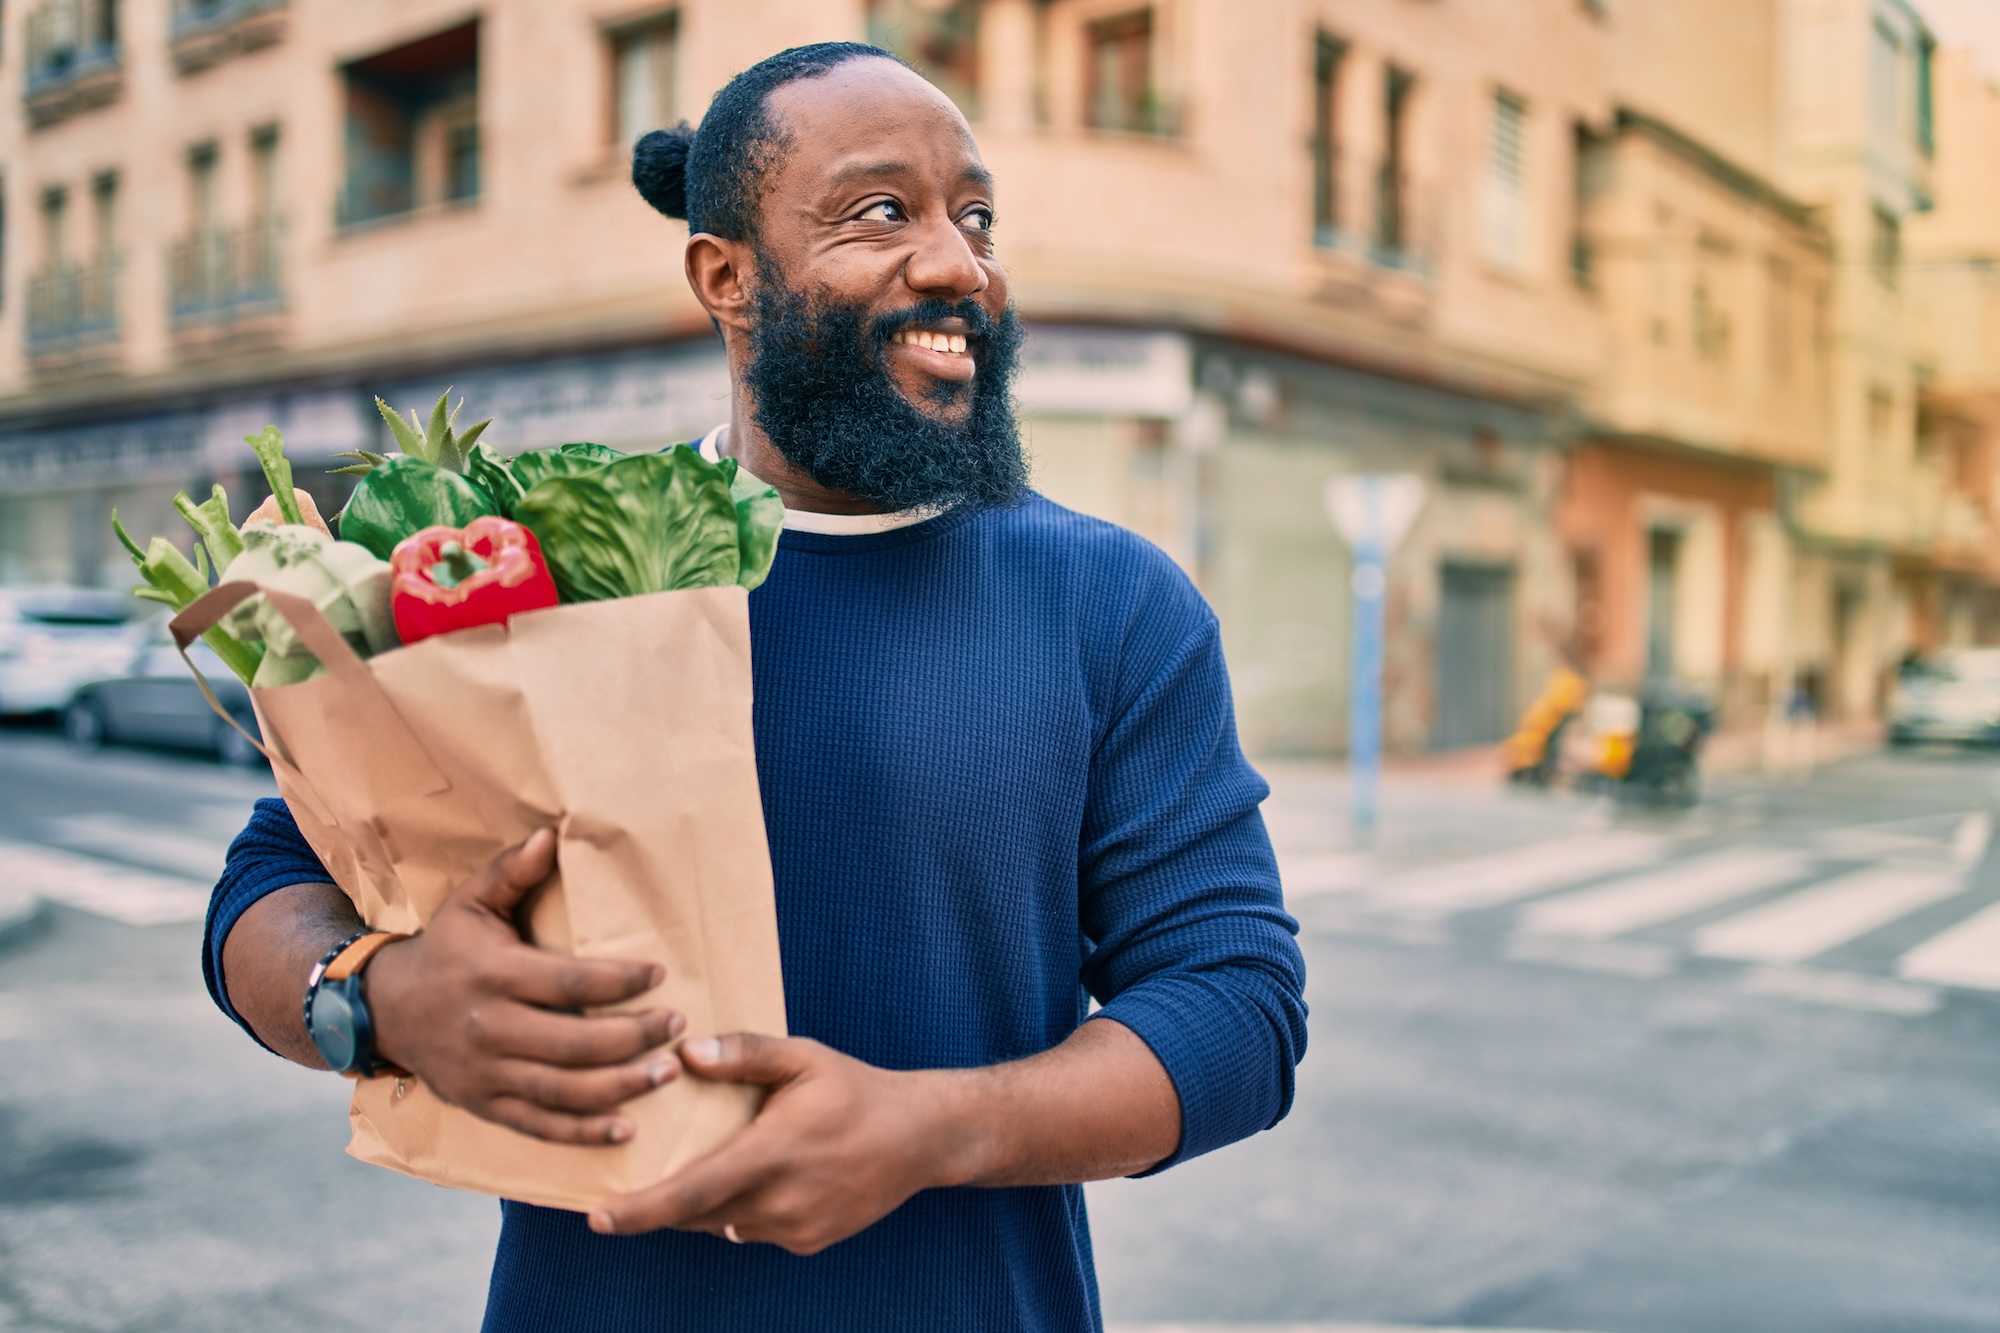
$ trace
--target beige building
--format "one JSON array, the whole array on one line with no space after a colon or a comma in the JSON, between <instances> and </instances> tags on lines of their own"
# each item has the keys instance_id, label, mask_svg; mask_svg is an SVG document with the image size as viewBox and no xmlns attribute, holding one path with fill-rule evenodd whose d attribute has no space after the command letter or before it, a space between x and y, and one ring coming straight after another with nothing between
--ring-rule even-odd
<instances>
[{"instance_id":1,"label":"beige building","mask_svg":"<svg viewBox=\"0 0 2000 1333\"><path fill-rule=\"evenodd\" d=\"M1551 667L1588 646L1610 678L1642 675L1663 623L1672 670L1758 703L1831 651L1811 614L1774 609L1812 577L1889 625L1909 514L1877 502L1916 465L1856 482L1883 403L1913 458L1917 395L1898 295L1854 259L1929 196L1916 121L1863 167L1876 13L1898 33L1897 81L1925 68L1922 27L1894 0L1477 0L1417 5L1406 0L688 0L28 0L5 8L0 60L0 580L122 580L102 515L115 502L138 527L169 531L173 490L244 472L243 434L276 420L302 468L380 440L370 394L410 407L453 384L506 447L584 438L639 449L693 436L721 416L725 380L718 349L680 279L681 230L652 214L625 183L625 147L644 128L699 114L730 74L787 44L860 37L896 48L961 101L1002 184L1001 244L1030 333L1019 398L1042 489L1152 536L1193 574L1222 616L1247 740L1259 750L1323 752L1345 744L1348 558L1325 510L1325 483L1360 469L1419 473L1429 498L1391 568L1388 736L1403 749L1495 740ZM1670 615L1635 608L1626 582L1653 578L1654 533L1675 537ZM1691 2L1715 10L1736 63L1716 62L1683 15ZM1840 36L1796 45L1791 35L1837 10ZM1843 102L1835 138L1819 138L1821 93ZM1871 668L1889 649L1885 629L1852 651ZM1917 84L1896 82L1895 106L1920 106Z\"/></svg>"}]
</instances>

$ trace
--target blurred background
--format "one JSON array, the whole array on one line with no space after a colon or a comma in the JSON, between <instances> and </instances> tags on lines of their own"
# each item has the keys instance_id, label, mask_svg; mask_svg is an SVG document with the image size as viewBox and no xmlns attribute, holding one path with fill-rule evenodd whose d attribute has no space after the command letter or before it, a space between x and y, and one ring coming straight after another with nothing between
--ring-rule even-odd
<instances>
[{"instance_id":1,"label":"blurred background","mask_svg":"<svg viewBox=\"0 0 2000 1333\"><path fill-rule=\"evenodd\" d=\"M2000 769L2000 589L2000 0L15 0L0 7L0 715L0 1330L346 1328L356 1282L393 1297L368 1328L475 1326L494 1210L340 1160L340 1087L271 1061L211 1010L198 982L197 925L227 838L269 783L121 591L134 579L105 519L188 543L172 495L228 485L240 520L263 494L244 436L273 421L325 513L342 503L333 454L390 447L371 398L423 409L448 387L507 450L584 439L639 450L699 436L726 414L722 353L681 278L683 227L651 212L626 181L633 139L701 111L728 76L786 45L861 38L899 52L963 106L1000 184L1000 248L1030 332L1017 396L1040 490L1155 540L1189 572L1221 616L1245 743L1273 773L1272 822L1314 971L1314 1039L1296 1114L1273 1136L1162 1178L1092 1189L1108 1314L1115 1325L1352 1320L1593 1330L2000 1329L2000 864L1988 864ZM1381 607L1379 824L1349 821L1354 615ZM1336 519L1340 483L1367 473L1416 478L1409 531L1368 578Z\"/></svg>"}]
</instances>

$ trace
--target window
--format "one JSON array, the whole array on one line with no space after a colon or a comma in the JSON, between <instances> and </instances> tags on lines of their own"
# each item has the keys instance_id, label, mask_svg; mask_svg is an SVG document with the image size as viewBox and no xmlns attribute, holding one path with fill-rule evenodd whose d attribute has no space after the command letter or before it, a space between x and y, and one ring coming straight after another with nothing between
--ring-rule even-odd
<instances>
[{"instance_id":1,"label":"window","mask_svg":"<svg viewBox=\"0 0 2000 1333\"><path fill-rule=\"evenodd\" d=\"M1728 242L1712 234L1702 234L1697 243L1697 263L1692 292L1691 329L1693 341L1699 355L1709 361L1721 362L1728 357L1732 333L1732 323L1727 303L1718 293L1722 275L1731 273L1734 262L1733 250Z\"/></svg>"},{"instance_id":2,"label":"window","mask_svg":"<svg viewBox=\"0 0 2000 1333\"><path fill-rule=\"evenodd\" d=\"M1877 203L1873 210L1873 227L1870 251L1871 266L1879 282L1887 289L1893 290L1898 286L1901 255L1900 220L1890 211Z\"/></svg>"},{"instance_id":3,"label":"window","mask_svg":"<svg viewBox=\"0 0 2000 1333\"><path fill-rule=\"evenodd\" d=\"M981 6L978 0L869 0L867 24L867 40L902 57L955 101L969 115L976 114L978 83L978 22Z\"/></svg>"},{"instance_id":4,"label":"window","mask_svg":"<svg viewBox=\"0 0 2000 1333\"><path fill-rule=\"evenodd\" d=\"M66 259L67 244L67 215L68 193L66 188L58 186L45 189L42 199L44 254L47 268L56 268Z\"/></svg>"},{"instance_id":5,"label":"window","mask_svg":"<svg viewBox=\"0 0 2000 1333\"><path fill-rule=\"evenodd\" d=\"M1526 217L1526 104L1514 95L1503 91L1494 94L1492 136L1487 176L1485 248L1488 260L1504 268L1518 269L1522 263Z\"/></svg>"},{"instance_id":6,"label":"window","mask_svg":"<svg viewBox=\"0 0 2000 1333\"><path fill-rule=\"evenodd\" d=\"M611 32L615 92L613 126L614 145L626 152L645 132L675 124L677 36L677 16L671 13Z\"/></svg>"},{"instance_id":7,"label":"window","mask_svg":"<svg viewBox=\"0 0 2000 1333\"><path fill-rule=\"evenodd\" d=\"M443 202L463 202L477 198L481 189L478 113L479 25L476 20L349 64L341 70L346 100L345 175L340 202L340 222L352 224L384 219Z\"/></svg>"},{"instance_id":8,"label":"window","mask_svg":"<svg viewBox=\"0 0 2000 1333\"><path fill-rule=\"evenodd\" d=\"M1316 37L1314 68L1312 160L1313 170L1313 217L1315 242L1321 245L1333 245L1339 230L1338 98L1340 87L1339 73L1347 50L1344 43L1323 32Z\"/></svg>"},{"instance_id":9,"label":"window","mask_svg":"<svg viewBox=\"0 0 2000 1333\"><path fill-rule=\"evenodd\" d=\"M1879 15L1873 24L1870 46L1870 86L1872 114L1877 141L1890 141L1899 138L1903 123L1903 100L1902 77L1903 51L1901 38Z\"/></svg>"},{"instance_id":10,"label":"window","mask_svg":"<svg viewBox=\"0 0 2000 1333\"><path fill-rule=\"evenodd\" d=\"M1410 109L1416 85L1415 75L1391 65L1386 72L1384 90L1384 129L1383 152L1376 184L1375 246L1379 256L1394 263L1411 248L1410 206L1406 162Z\"/></svg>"},{"instance_id":11,"label":"window","mask_svg":"<svg viewBox=\"0 0 2000 1333\"><path fill-rule=\"evenodd\" d=\"M94 176L92 182L92 206L95 253L100 263L108 263L112 258L116 249L117 233L117 205L120 183L118 173L111 171L103 171Z\"/></svg>"},{"instance_id":12,"label":"window","mask_svg":"<svg viewBox=\"0 0 2000 1333\"><path fill-rule=\"evenodd\" d=\"M1091 24L1088 29L1088 56L1086 102L1087 123L1094 128L1138 132L1162 132L1162 126L1154 80L1152 11L1148 9Z\"/></svg>"},{"instance_id":13,"label":"window","mask_svg":"<svg viewBox=\"0 0 2000 1333\"><path fill-rule=\"evenodd\" d=\"M1571 276L1577 287L1584 291L1593 290L1596 279L1596 255L1587 227L1590 202L1603 189L1610 170L1611 142L1587 125L1578 122L1573 129L1573 163L1572 233L1570 260Z\"/></svg>"},{"instance_id":14,"label":"window","mask_svg":"<svg viewBox=\"0 0 2000 1333\"><path fill-rule=\"evenodd\" d=\"M1791 380L1795 355L1794 346L1794 279L1791 265L1782 259L1773 258L1768 264L1766 285L1767 297L1766 321L1768 366L1772 379L1781 384Z\"/></svg>"},{"instance_id":15,"label":"window","mask_svg":"<svg viewBox=\"0 0 2000 1333\"><path fill-rule=\"evenodd\" d=\"M216 227L218 146L211 141L194 146L188 153L189 215L193 231L198 234L205 233Z\"/></svg>"},{"instance_id":16,"label":"window","mask_svg":"<svg viewBox=\"0 0 2000 1333\"><path fill-rule=\"evenodd\" d=\"M1920 39L1917 55L1917 81L1916 132L1919 148L1927 156L1934 154L1936 150L1934 69L1935 59L1935 43L1926 35Z\"/></svg>"},{"instance_id":17,"label":"window","mask_svg":"<svg viewBox=\"0 0 2000 1333\"><path fill-rule=\"evenodd\" d=\"M275 218L279 210L277 174L277 157L280 134L277 125L265 125L254 129L250 136L251 162L251 200L254 219L260 222Z\"/></svg>"}]
</instances>

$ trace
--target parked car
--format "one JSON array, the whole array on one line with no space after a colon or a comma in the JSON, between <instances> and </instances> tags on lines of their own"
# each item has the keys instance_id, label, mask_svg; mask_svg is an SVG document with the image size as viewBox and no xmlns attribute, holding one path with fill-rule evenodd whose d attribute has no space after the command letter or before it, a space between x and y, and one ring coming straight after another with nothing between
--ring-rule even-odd
<instances>
[{"instance_id":1,"label":"parked car","mask_svg":"<svg viewBox=\"0 0 2000 1333\"><path fill-rule=\"evenodd\" d=\"M207 752L234 766L252 766L264 762L260 753L238 730L216 715L164 630L163 620L125 675L83 685L63 713L64 730L72 741L84 747L123 743L156 745ZM257 725L247 689L206 645L197 640L188 655L208 681L217 698L243 728L256 736Z\"/></svg>"},{"instance_id":2,"label":"parked car","mask_svg":"<svg viewBox=\"0 0 2000 1333\"><path fill-rule=\"evenodd\" d=\"M2000 743L2000 648L1964 648L1942 650L1908 661L1900 671L1889 703L1890 739L1895 745L1937 740L1970 743Z\"/></svg>"},{"instance_id":3,"label":"parked car","mask_svg":"<svg viewBox=\"0 0 2000 1333\"><path fill-rule=\"evenodd\" d=\"M41 588L0 588L0 714L56 712L66 708L82 683L127 671L140 644L134 618L140 604L126 594L94 589L49 587Z\"/></svg>"}]
</instances>

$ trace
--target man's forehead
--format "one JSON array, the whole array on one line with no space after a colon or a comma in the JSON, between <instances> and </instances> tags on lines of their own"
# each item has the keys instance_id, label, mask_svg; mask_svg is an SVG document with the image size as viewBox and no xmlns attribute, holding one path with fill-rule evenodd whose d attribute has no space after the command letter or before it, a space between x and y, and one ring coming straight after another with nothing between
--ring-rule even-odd
<instances>
[{"instance_id":1,"label":"man's forehead","mask_svg":"<svg viewBox=\"0 0 2000 1333\"><path fill-rule=\"evenodd\" d=\"M769 111L781 124L790 159L783 174L815 188L836 188L865 180L943 172L981 184L990 184L968 124L956 106L939 90L905 67L885 58L850 61L818 77L792 82L773 92Z\"/></svg>"}]
</instances>

